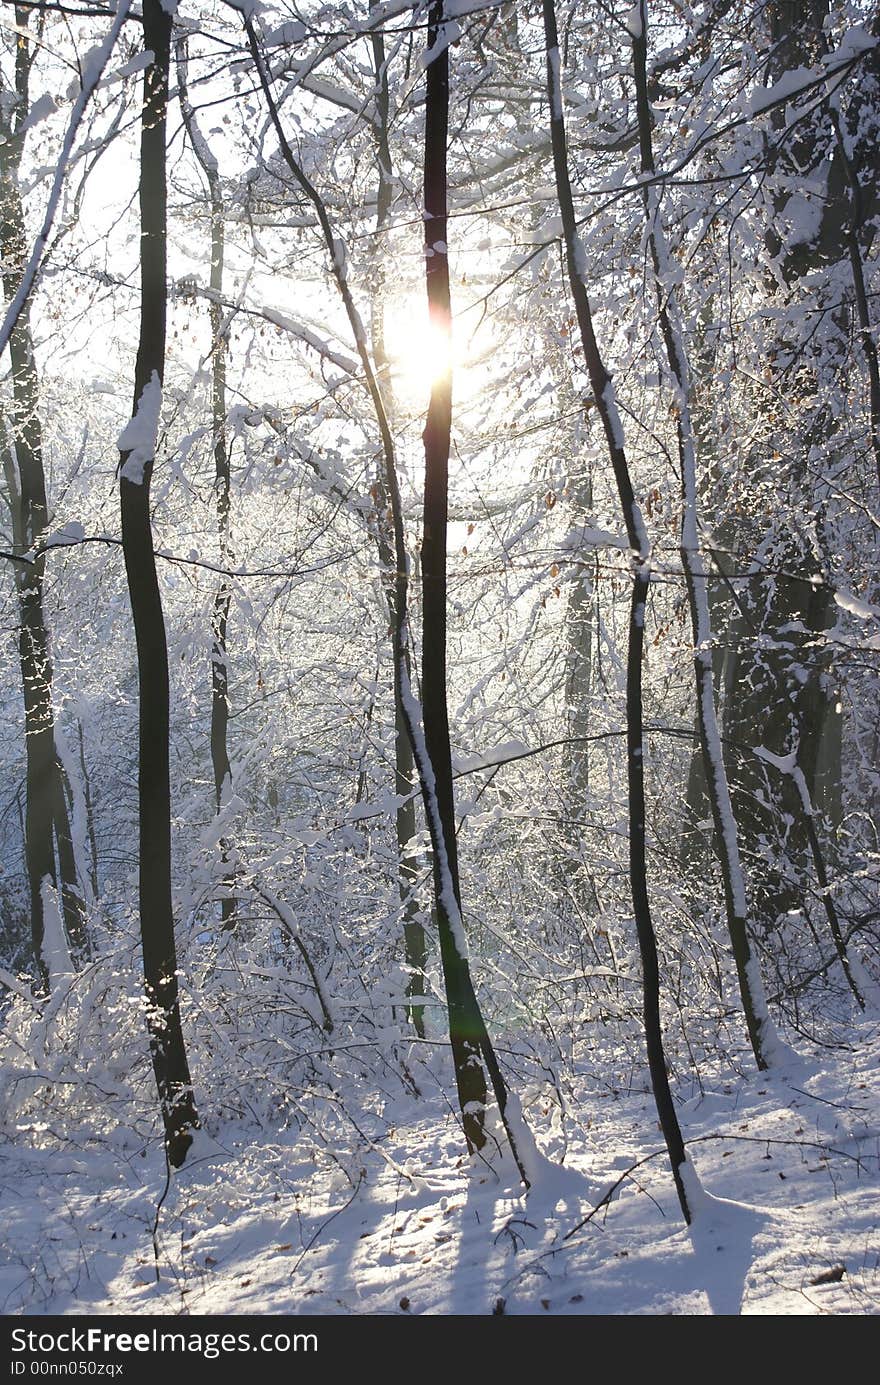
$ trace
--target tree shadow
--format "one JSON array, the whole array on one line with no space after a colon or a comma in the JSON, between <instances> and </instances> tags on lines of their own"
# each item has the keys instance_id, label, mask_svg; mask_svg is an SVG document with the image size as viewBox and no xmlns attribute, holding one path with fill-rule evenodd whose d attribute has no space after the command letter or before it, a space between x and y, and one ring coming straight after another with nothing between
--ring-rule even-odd
<instances>
[{"instance_id":1,"label":"tree shadow","mask_svg":"<svg viewBox=\"0 0 880 1385\"><path fill-rule=\"evenodd\" d=\"M754 1259L753 1242L768 1220L767 1215L758 1209L716 1197L701 1190L689 1231L699 1286L706 1292L713 1315L740 1315L748 1275Z\"/></svg>"}]
</instances>

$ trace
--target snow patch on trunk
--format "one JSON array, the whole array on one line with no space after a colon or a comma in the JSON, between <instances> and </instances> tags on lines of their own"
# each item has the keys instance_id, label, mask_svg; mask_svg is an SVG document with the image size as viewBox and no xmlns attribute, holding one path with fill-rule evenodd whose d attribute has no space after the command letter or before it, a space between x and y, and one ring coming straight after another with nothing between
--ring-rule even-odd
<instances>
[{"instance_id":1,"label":"snow patch on trunk","mask_svg":"<svg viewBox=\"0 0 880 1385\"><path fill-rule=\"evenodd\" d=\"M78 884L84 893L89 892L88 849L88 812L79 767L71 751L61 725L56 721L55 732L55 749L71 789L72 801L70 816L71 837Z\"/></svg>"},{"instance_id":2,"label":"snow patch on trunk","mask_svg":"<svg viewBox=\"0 0 880 1385\"><path fill-rule=\"evenodd\" d=\"M399 658L399 680L401 701L411 729L416 761L422 783L425 808L435 852L435 863L439 881L438 895L447 917L458 956L465 961L468 957L468 948L459 906L454 887L436 791L436 780L422 728L421 708L412 691L405 658L401 652Z\"/></svg>"},{"instance_id":3,"label":"snow patch on trunk","mask_svg":"<svg viewBox=\"0 0 880 1385\"><path fill-rule=\"evenodd\" d=\"M45 877L41 883L40 892L42 905L43 923L42 960L49 974L50 988L54 990L60 981L75 974L71 959L58 902L58 893L49 878Z\"/></svg>"},{"instance_id":4,"label":"snow patch on trunk","mask_svg":"<svg viewBox=\"0 0 880 1385\"><path fill-rule=\"evenodd\" d=\"M120 452L127 455L122 465L121 476L133 484L142 485L146 468L155 458L162 399L162 386L158 373L155 369L140 395L134 415L119 435L118 444Z\"/></svg>"}]
</instances>

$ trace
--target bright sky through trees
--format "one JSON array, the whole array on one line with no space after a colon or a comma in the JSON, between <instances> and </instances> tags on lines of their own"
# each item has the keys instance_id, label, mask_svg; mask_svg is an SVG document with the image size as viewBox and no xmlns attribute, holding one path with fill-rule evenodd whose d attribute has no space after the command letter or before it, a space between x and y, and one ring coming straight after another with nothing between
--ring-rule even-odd
<instances>
[{"instance_id":1,"label":"bright sky through trees","mask_svg":"<svg viewBox=\"0 0 880 1385\"><path fill-rule=\"evenodd\" d=\"M880 26L864 0L601 0L331 0L29 1L0 6L0 631L0 1126L10 1170L0 1192L10 1247L0 1298L8 1313L160 1312L194 1311L339 1314L875 1312L880 914L878 680Z\"/></svg>"}]
</instances>

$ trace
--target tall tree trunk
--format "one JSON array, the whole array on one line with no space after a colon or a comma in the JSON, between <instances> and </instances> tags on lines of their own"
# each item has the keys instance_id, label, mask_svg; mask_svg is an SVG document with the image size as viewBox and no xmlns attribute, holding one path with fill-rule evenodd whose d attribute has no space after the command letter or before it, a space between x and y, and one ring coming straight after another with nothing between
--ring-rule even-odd
<instances>
[{"instance_id":1,"label":"tall tree trunk","mask_svg":"<svg viewBox=\"0 0 880 1385\"><path fill-rule=\"evenodd\" d=\"M460 925L461 904L447 700L446 640L448 467L452 416L452 378L450 366L433 380L424 434L425 470L422 549L422 694L426 750L433 772L437 819L434 832L434 871L441 953L443 961L455 1069L468 1144L479 1149L486 1140L483 1128L487 1083L480 1054L481 1024ZM451 340L451 310L447 242L447 145L449 98L449 60L442 0L429 9L428 49L440 44L442 51L428 62L426 73L424 203L426 285L431 325L442 340Z\"/></svg>"},{"instance_id":2,"label":"tall tree trunk","mask_svg":"<svg viewBox=\"0 0 880 1385\"><path fill-rule=\"evenodd\" d=\"M166 634L153 548L149 503L164 376L167 298L166 271L166 124L172 19L159 0L143 0L144 50L152 55L144 76L139 200L141 223L141 325L135 373L133 418L119 439L122 540L137 646L139 690L139 849L140 920L151 1054L164 1126L168 1159L175 1168L183 1163L198 1121L181 1026L171 887L171 815L169 761L169 684Z\"/></svg>"},{"instance_id":3,"label":"tall tree trunk","mask_svg":"<svg viewBox=\"0 0 880 1385\"><path fill-rule=\"evenodd\" d=\"M752 859L753 918L763 933L771 935L781 916L804 907L812 854L809 838L817 823L808 822L791 776L768 776L759 761L735 748L759 743L777 757L785 757L796 744L815 813L833 829L824 854L834 861L834 830L842 819L841 729L837 690L825 633L834 621L830 561L823 556L822 515L825 497L806 466L807 446L792 447L788 433L772 422L754 465L757 474L767 450L787 459L773 479L776 493L791 489L790 520L768 514L765 534L743 519L731 525L726 545L740 556L758 551L755 576L738 586L740 608L731 620L729 683L737 687L737 696L725 699L725 726L733 802L744 852ZM768 192L765 244L774 269L766 275L769 299L783 306L796 299L805 280L817 281L835 263L849 261L856 303L857 335L869 376L869 428L877 466L878 381L867 304L860 291L862 256L871 246L878 204L876 117L863 106L875 91L880 63L876 49L866 50L864 78L844 105L839 91L805 120L792 120L792 108L779 103L770 114L765 180ZM760 18L768 41L767 83L777 85L789 73L820 64L828 54L824 24L829 12L828 0L771 0ZM818 396L820 402L812 424L812 445L832 438L837 422L822 404L822 383L797 337L794 315L789 314L784 338L775 342L767 367L774 388L785 395ZM814 234L803 236L797 209L806 191L818 212ZM775 540L773 572L763 572L759 547L770 531ZM796 235L786 231L790 203L795 207ZM811 516L816 516L816 534L802 532Z\"/></svg>"},{"instance_id":4,"label":"tall tree trunk","mask_svg":"<svg viewBox=\"0 0 880 1385\"><path fill-rule=\"evenodd\" d=\"M650 543L632 485L614 387L599 350L586 285L583 246L579 238L571 188L561 86L561 65L554 0L542 0L553 164L564 237L568 278L595 403L601 418L633 561L633 584L630 611L626 689L630 883L643 975L643 1017L648 1061L657 1112L667 1146L682 1213L689 1224L693 1216L690 1199L697 1184L695 1171L689 1166L666 1071L661 1022L659 964L647 886L642 675L646 602L651 578Z\"/></svg>"},{"instance_id":5,"label":"tall tree trunk","mask_svg":"<svg viewBox=\"0 0 880 1385\"><path fill-rule=\"evenodd\" d=\"M565 835L568 851L561 865L581 919L588 919L599 911L595 879L586 864L581 864L582 844L579 825L590 793L591 732L594 726L595 706L593 699L594 675L594 629L597 625L598 605L595 560L585 555L570 585L565 617L564 636L566 667L565 690L567 737L562 758ZM574 525L591 523L592 509L592 483L591 464L586 474L570 481L569 511Z\"/></svg>"},{"instance_id":6,"label":"tall tree trunk","mask_svg":"<svg viewBox=\"0 0 880 1385\"><path fill-rule=\"evenodd\" d=\"M76 961L85 960L89 957L89 940L86 928L85 890L86 873L83 860L78 856L74 840L73 827L74 815L73 792L66 769L63 754L59 748L59 738L65 733L57 724L54 728L55 748L55 770L53 790L53 825L55 834L61 892L62 916L73 957Z\"/></svg>"},{"instance_id":7,"label":"tall tree trunk","mask_svg":"<svg viewBox=\"0 0 880 1385\"><path fill-rule=\"evenodd\" d=\"M50 979L43 954L45 883L57 890L60 879L63 919L73 955L82 957L86 950L84 903L70 847L70 827L55 744L52 655L43 602L44 558L39 554L32 561L15 565L19 618L18 648L25 715L26 777L25 852L30 896L31 937L34 960L43 985ZM37 548L47 531L48 513L39 404L39 384L30 323L31 297L26 298L9 337L12 399L3 428L2 448L11 515L14 553L23 554ZM29 77L36 45L28 41L30 9L16 7L17 36L14 103L0 107L0 253L5 297L11 301L15 296L28 258L19 175L24 136L20 131L29 112Z\"/></svg>"},{"instance_id":8,"label":"tall tree trunk","mask_svg":"<svg viewBox=\"0 0 880 1385\"><path fill-rule=\"evenodd\" d=\"M426 937L416 893L418 860L411 847L416 833L416 807L413 795L414 764L413 755L400 706L395 704L395 793L397 800L395 827L397 854L398 888L403 918L404 958L408 972L407 995L414 1002L407 1007L407 1016L419 1038L425 1036L425 1007L417 1001L425 995ZM393 415L393 396L385 338L386 264L387 248L384 238L389 228L393 189L389 139L390 119L390 98L384 37L380 30L371 34L376 93L373 126L378 168L376 226L376 282L372 302L371 329L373 356L389 422ZM393 622L393 535L387 534L387 492L383 481L377 488L377 529L380 558L388 575L386 590L389 614ZM405 654L409 670L409 650Z\"/></svg>"},{"instance_id":9,"label":"tall tree trunk","mask_svg":"<svg viewBox=\"0 0 880 1385\"><path fill-rule=\"evenodd\" d=\"M251 52L285 163L316 211L336 284L352 331L381 438L387 491L394 537L395 582L392 628L396 703L407 732L418 777L434 856L434 880L442 963L448 1003L450 1035L464 1133L469 1150L480 1149L486 1144L485 1119L486 1077L488 1073L511 1150L525 1186L529 1186L524 1139L528 1132L513 1119L514 1103L501 1072L470 977L465 938L461 920L454 824L448 801L442 814L436 788L437 778L421 725L421 711L411 691L408 654L408 559L394 445L379 381L371 358L364 326L353 298L347 274L345 247L334 233L325 204L297 160L284 132L253 23L246 17L245 26ZM442 134L444 171L448 92L448 57L444 68L446 76L439 89L429 86L435 104L439 100L442 109L433 113L430 122L430 146L426 127L426 170L429 164L434 195L434 161L438 153L438 129ZM429 50L436 39L442 19L442 3L432 5L428 33ZM451 799L451 763L445 771ZM426 234L435 240L426 216ZM445 603L443 618L445 667ZM445 220L445 181L442 200ZM446 392L451 402L451 390L447 382ZM451 875L450 859L457 872ZM436 440L442 451L442 436ZM436 504L436 490L430 498Z\"/></svg>"},{"instance_id":10,"label":"tall tree trunk","mask_svg":"<svg viewBox=\"0 0 880 1385\"><path fill-rule=\"evenodd\" d=\"M229 569L234 561L230 532L230 460L227 433L226 381L226 334L223 322L222 300L225 246L224 206L218 163L200 128L188 96L186 41L182 38L177 45L177 66L179 95L184 121L191 144L208 183L211 214L211 254L209 288L209 313L211 332L212 392L212 428L215 469L215 496L221 567ZM210 742L217 813L221 813L232 791L232 772L228 749L229 697L229 673L227 635L232 589L228 576L222 575L219 581L213 606L211 664L212 688ZM234 878L227 875L221 907L221 921L226 928L233 925L235 905L231 892L234 888ZM222 837L220 846L223 863L228 863L229 845Z\"/></svg>"},{"instance_id":11,"label":"tall tree trunk","mask_svg":"<svg viewBox=\"0 0 880 1385\"><path fill-rule=\"evenodd\" d=\"M717 508L723 507L724 471L719 453L714 411L715 393L713 382L716 366L716 298L708 297L700 312L691 346L691 415L695 444L702 462L702 475L697 477L698 497L702 501L715 499ZM697 710L694 715L694 736L689 763L680 839L680 857L683 870L693 872L696 879L711 855L710 835L711 816ZM710 627L718 634L711 650L716 712L718 719L723 716L721 692L725 685L725 670L730 657L722 634L727 629L729 593L717 573L716 580L707 583ZM724 562L723 556L712 550L714 563Z\"/></svg>"},{"instance_id":12,"label":"tall tree trunk","mask_svg":"<svg viewBox=\"0 0 880 1385\"><path fill-rule=\"evenodd\" d=\"M647 76L647 2L640 0L632 42L642 174L649 175L643 194L661 334L665 348L675 411L682 491L682 511L680 552L691 614L699 737L705 771L705 786L713 818L729 932L749 1038L758 1068L766 1070L779 1048L763 989L758 961L749 940L746 895L736 823L731 802L717 719L712 658L713 635L710 617L707 580L700 543L697 510L697 466L696 437L691 415L690 370L656 187Z\"/></svg>"}]
</instances>

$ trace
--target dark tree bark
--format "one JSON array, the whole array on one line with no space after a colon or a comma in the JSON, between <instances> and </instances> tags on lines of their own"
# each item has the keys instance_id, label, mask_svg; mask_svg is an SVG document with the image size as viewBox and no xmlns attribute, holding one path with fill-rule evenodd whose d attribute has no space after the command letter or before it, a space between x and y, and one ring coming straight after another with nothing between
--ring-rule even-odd
<instances>
[{"instance_id":1,"label":"dark tree bark","mask_svg":"<svg viewBox=\"0 0 880 1385\"><path fill-rule=\"evenodd\" d=\"M692 1217L684 1169L687 1159L667 1076L661 1023L659 964L647 885L642 686L645 610L651 575L650 547L641 512L633 490L613 383L604 363L595 334L572 195L562 97L560 52L553 0L542 0L554 175L563 228L568 278L595 404L600 415L632 556L633 580L629 628L626 689L630 883L643 975L643 1017L648 1061L657 1112L667 1146L682 1213L689 1224Z\"/></svg>"},{"instance_id":2,"label":"dark tree bark","mask_svg":"<svg viewBox=\"0 0 880 1385\"><path fill-rule=\"evenodd\" d=\"M433 381L424 434L425 474L421 560L422 582L422 695L426 751L433 771L437 824L434 846L434 874L440 944L449 1010L450 1032L458 1090L469 1146L480 1149L485 1141L483 1127L487 1085L480 1053L482 1023L472 986L468 961L458 936L461 905L447 701L446 641L448 468L452 414L452 376L449 368ZM449 96L449 58L443 28L443 4L435 2L429 10L428 49L442 43L442 51L429 62L426 71L424 182L424 210L427 295L431 325L447 341L452 331L447 242L447 147Z\"/></svg>"},{"instance_id":3,"label":"dark tree bark","mask_svg":"<svg viewBox=\"0 0 880 1385\"><path fill-rule=\"evenodd\" d=\"M715 843L720 865L729 933L749 1038L758 1068L764 1071L772 1060L776 1040L748 930L746 893L740 857L738 836L717 723L708 586L701 549L697 519L697 463L696 436L692 418L690 372L675 288L671 285L669 257L654 182L645 184L643 194L657 302L658 320L666 354L674 405L682 485L681 558L691 615L698 732L704 769L704 784L715 828ZM640 0L638 21L632 40L641 170L653 180L656 173L652 141L652 120L647 81L647 3Z\"/></svg>"},{"instance_id":4,"label":"dark tree bark","mask_svg":"<svg viewBox=\"0 0 880 1385\"><path fill-rule=\"evenodd\" d=\"M470 976L460 912L454 821L447 808L445 824L436 792L436 774L420 724L419 708L411 692L408 653L408 559L394 446L381 389L369 351L364 326L352 296L346 272L344 247L334 234L324 202L298 162L285 135L252 20L244 20L249 45L284 160L316 212L331 263L332 271L353 335L381 437L386 485L394 537L394 585L392 629L396 704L407 733L420 786L434 857L435 895L449 1017L450 1034L463 1127L469 1151L485 1146L485 1100L488 1073L511 1150L525 1186L530 1186L524 1155L508 1111L509 1093L488 1034ZM443 167L445 171L445 134L448 118L445 110L433 114L431 128L431 156L437 155L438 127L443 133ZM431 48L442 20L442 4L432 6L428 43ZM448 57L445 64L446 79L434 97L448 102ZM457 872L450 881L450 858ZM451 766L445 771L451 792ZM426 235L435 239L426 221ZM439 409L430 420L436 425ZM445 603L442 618L445 633ZM443 208L445 224L445 182ZM462 1092L474 1094L462 1099ZM451 838L446 835L451 822Z\"/></svg>"},{"instance_id":5,"label":"dark tree bark","mask_svg":"<svg viewBox=\"0 0 880 1385\"><path fill-rule=\"evenodd\" d=\"M400 705L395 705L395 792L398 802L395 825L398 868L398 889L403 917L404 958L409 974L406 994L415 1002L407 1007L407 1016L419 1038L425 1036L425 1008L418 1000L425 995L425 968L427 960L427 941L416 892L419 865L411 845L416 833L416 806L413 794L414 764L413 755ZM390 98L384 37L380 30L371 34L376 93L373 126L378 170L376 224L377 241L376 278L372 302L371 336L378 381L389 421L393 414L393 398L385 339L386 242L384 238L389 227L393 193L392 170L389 140L390 118ZM393 622L393 535L387 533L387 489L382 479L377 487L377 535L380 559L388 575L387 595L389 614ZM409 650L404 653L410 673Z\"/></svg>"},{"instance_id":6,"label":"dark tree bark","mask_svg":"<svg viewBox=\"0 0 880 1385\"><path fill-rule=\"evenodd\" d=\"M30 897L31 938L34 960L43 986L50 980L43 952L44 924L44 886L59 889L66 934L74 956L82 958L87 950L83 897L75 867L68 814L56 749L51 644L45 617L43 596L45 561L39 553L31 562L14 565L19 611L18 647L25 715L26 776L25 851ZM48 508L43 460L43 442L39 408L39 384L30 323L31 296L23 304L9 339L12 398L4 424L3 453L11 516L14 553L24 554L38 547L48 529ZM37 45L28 41L30 12L17 6L18 41L16 47L14 104L0 108L0 253L5 297L13 300L28 258L19 177L24 136L19 133L29 111L29 75Z\"/></svg>"},{"instance_id":7,"label":"dark tree bark","mask_svg":"<svg viewBox=\"0 0 880 1385\"><path fill-rule=\"evenodd\" d=\"M846 180L848 215L846 231L846 246L851 270L859 333L859 339L868 374L870 435L878 489L880 493L880 367L863 261L864 251L863 244L865 224L867 220L867 198L855 163L847 151L848 132L844 133L838 111L831 109L836 145L836 156L844 171Z\"/></svg>"},{"instance_id":8,"label":"dark tree bark","mask_svg":"<svg viewBox=\"0 0 880 1385\"><path fill-rule=\"evenodd\" d=\"M97 899L99 894L99 873L97 839L95 827L91 785L86 762L82 721L77 721L77 727L79 758L79 767L82 778L82 786L89 850L89 877L93 899Z\"/></svg>"},{"instance_id":9,"label":"dark tree bark","mask_svg":"<svg viewBox=\"0 0 880 1385\"><path fill-rule=\"evenodd\" d=\"M85 872L84 863L77 859L72 830L73 808L73 796L67 773L56 743L53 824L55 835L61 891L62 914L73 957L77 960L86 960L91 953L86 924L85 895L84 888ZM56 725L55 736L62 734Z\"/></svg>"},{"instance_id":10,"label":"dark tree bark","mask_svg":"<svg viewBox=\"0 0 880 1385\"><path fill-rule=\"evenodd\" d=\"M144 75L139 199L141 223L141 325L135 372L134 405L129 447L124 433L121 439L120 489L123 549L137 645L139 692L139 861L140 919L151 1055L163 1119L168 1160L178 1168L184 1161L198 1122L181 1026L171 887L171 816L169 758L169 686L166 635L153 548L149 502L165 357L167 297L166 272L166 124L172 19L159 0L143 0L144 49L153 55Z\"/></svg>"},{"instance_id":11,"label":"dark tree bark","mask_svg":"<svg viewBox=\"0 0 880 1385\"><path fill-rule=\"evenodd\" d=\"M771 935L781 917L804 907L812 863L809 827L791 778L768 776L764 765L736 748L758 743L782 758L796 745L817 819L827 831L824 855L834 865L837 831L843 819L839 695L825 634L836 618L822 526L824 498L806 467L806 447L796 447L783 427L772 423L753 470L757 481L768 449L779 457L772 489L784 501L761 529L754 521L735 517L718 539L740 569L771 531L775 539L773 570L737 583L738 607L729 617L726 689L724 722L734 808L751 866L753 919L763 935ZM876 469L880 470L880 382L861 268L875 232L878 203L878 140L880 56L868 49L850 78L851 98L836 111L828 101L790 127L791 108L783 103L770 112L765 179L768 191L765 245L778 270L767 278L768 299L784 305L808 276L821 275L830 263L848 262L852 275L858 341L868 372L870 433ZM827 0L773 0L761 17L768 43L767 84L779 83L786 73L819 64L828 52L823 23L829 11ZM775 392L822 395L820 381L790 323L767 361ZM818 209L815 235L786 237L786 208L807 189ZM813 443L831 438L837 423L820 402L813 426ZM834 307L843 334L848 328Z\"/></svg>"}]
</instances>

